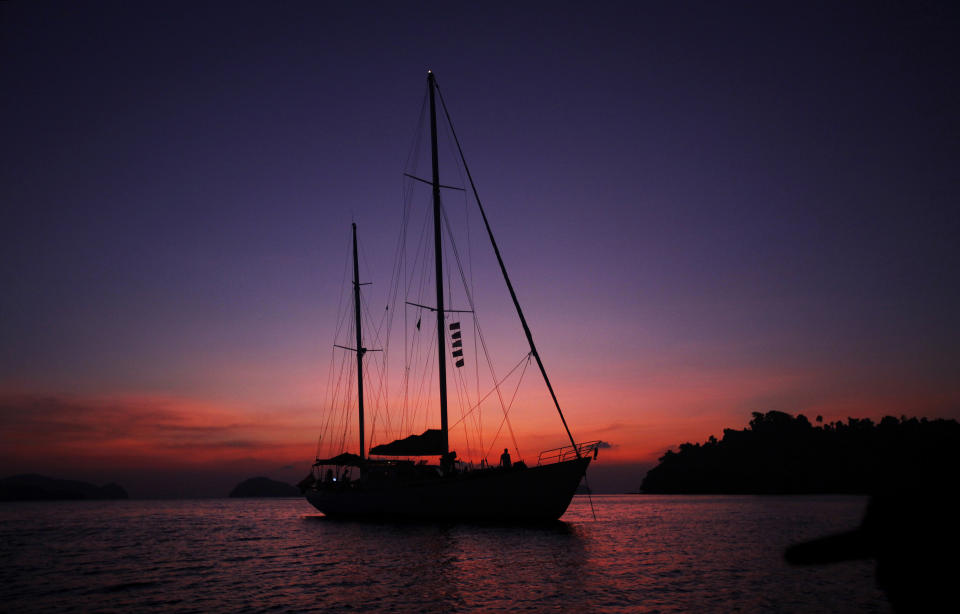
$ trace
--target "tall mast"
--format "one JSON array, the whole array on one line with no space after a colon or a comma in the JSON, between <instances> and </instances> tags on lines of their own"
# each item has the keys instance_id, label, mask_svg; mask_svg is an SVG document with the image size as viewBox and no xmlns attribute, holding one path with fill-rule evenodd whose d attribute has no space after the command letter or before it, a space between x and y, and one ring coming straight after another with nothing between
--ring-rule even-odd
<instances>
[{"instance_id":1,"label":"tall mast","mask_svg":"<svg viewBox=\"0 0 960 614\"><path fill-rule=\"evenodd\" d=\"M471 187L503 276L516 310L533 356L536 361L574 451L577 457L581 457L579 448L567 424L560 405L535 345L531 332L512 284L486 214L479 197L478 191L474 182L455 131L441 92L440 97L451 134L458 149L459 155ZM431 113L433 110L433 85L431 89ZM433 77L431 73L430 79L433 84Z\"/></svg>"},{"instance_id":2,"label":"tall mast","mask_svg":"<svg viewBox=\"0 0 960 614\"><path fill-rule=\"evenodd\" d=\"M440 191L435 98L435 82L433 72L428 70L428 83L430 108L433 205L435 262L437 325L438 347L438 362L441 426L444 453L449 452L447 407L447 393L445 347L445 326L443 292Z\"/></svg>"},{"instance_id":3,"label":"tall mast","mask_svg":"<svg viewBox=\"0 0 960 614\"><path fill-rule=\"evenodd\" d=\"M364 396L362 359L366 349L362 347L360 291L359 273L356 224L352 223L353 242L354 296L354 305L356 341L357 379L359 420L359 435L360 457L365 459L364 422Z\"/></svg>"}]
</instances>

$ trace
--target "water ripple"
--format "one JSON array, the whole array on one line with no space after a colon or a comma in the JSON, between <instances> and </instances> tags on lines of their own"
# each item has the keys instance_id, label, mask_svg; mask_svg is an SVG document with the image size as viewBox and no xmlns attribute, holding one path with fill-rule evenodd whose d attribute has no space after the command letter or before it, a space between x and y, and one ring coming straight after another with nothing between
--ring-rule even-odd
<instances>
[{"instance_id":1,"label":"water ripple","mask_svg":"<svg viewBox=\"0 0 960 614\"><path fill-rule=\"evenodd\" d=\"M856 497L594 497L599 520L593 521L588 501L577 497L562 522L538 528L487 525L371 524L333 521L312 512L304 500L230 500L8 503L0 505L0 600L7 611L70 612L106 611L363 612L672 612L709 611L783 612L889 612L888 606L876 588L870 562L857 562L821 568L792 568L783 563L782 548L789 543L857 525L866 500Z\"/></svg>"}]
</instances>

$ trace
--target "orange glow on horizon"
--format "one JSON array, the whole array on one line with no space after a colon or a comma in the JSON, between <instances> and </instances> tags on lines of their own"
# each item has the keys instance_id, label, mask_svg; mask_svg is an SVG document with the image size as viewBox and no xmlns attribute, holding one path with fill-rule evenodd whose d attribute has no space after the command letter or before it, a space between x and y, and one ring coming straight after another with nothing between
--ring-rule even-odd
<instances>
[{"instance_id":1,"label":"orange glow on horizon","mask_svg":"<svg viewBox=\"0 0 960 614\"><path fill-rule=\"evenodd\" d=\"M179 470L208 466L310 466L323 422L322 412L312 407L258 408L159 395L129 395L86 397L31 394L21 390L0 392L5 433L0 449L0 461L6 467L29 471L54 465L99 469L119 466ZM949 417L958 395L945 392L930 394L909 387L867 395L841 395L831 391L796 398L797 406L771 401L779 389L816 389L817 373L765 376L759 373L742 373L740 378L707 377L653 381L632 388L605 387L606 396L592 394L585 384L569 387L566 418L577 441L599 440L606 442L599 455L600 463L654 463L665 451L685 442L703 442L710 436L723 437L723 428L745 429L753 411L778 410L804 414L812 421L819 414L828 422L857 416L878 420L885 415ZM569 444L553 408L538 402L535 411L521 405L510 412L522 459L534 463L540 451ZM496 442L485 440L485 447L514 449L505 430ZM451 432L452 446L460 446L456 429ZM745 389L757 390L761 393L745 399ZM463 451L461 458L478 461Z\"/></svg>"}]
</instances>

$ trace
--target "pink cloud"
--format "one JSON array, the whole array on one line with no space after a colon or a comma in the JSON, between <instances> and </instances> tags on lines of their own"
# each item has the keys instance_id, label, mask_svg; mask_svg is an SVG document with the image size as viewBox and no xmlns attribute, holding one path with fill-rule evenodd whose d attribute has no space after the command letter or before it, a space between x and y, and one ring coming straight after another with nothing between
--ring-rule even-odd
<instances>
[{"instance_id":1,"label":"pink cloud","mask_svg":"<svg viewBox=\"0 0 960 614\"><path fill-rule=\"evenodd\" d=\"M299 409L277 409L253 413L249 411L187 399L141 396L136 397L96 398L16 393L0 395L0 421L4 429L4 437L0 445L0 461L19 466L47 463L53 457L72 464L96 466L120 464L145 467L191 466L199 463L226 462L242 459L284 458L288 461L298 457L308 460L313 454L312 438L303 435L318 430L317 422L310 423L309 411Z\"/></svg>"}]
</instances>

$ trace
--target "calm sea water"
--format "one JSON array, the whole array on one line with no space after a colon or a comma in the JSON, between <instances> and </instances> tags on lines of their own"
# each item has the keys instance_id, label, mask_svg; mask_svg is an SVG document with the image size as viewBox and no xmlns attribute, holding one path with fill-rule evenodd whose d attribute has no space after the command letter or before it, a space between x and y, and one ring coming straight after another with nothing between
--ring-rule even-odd
<instances>
[{"instance_id":1,"label":"calm sea water","mask_svg":"<svg viewBox=\"0 0 960 614\"><path fill-rule=\"evenodd\" d=\"M486 612L490 611L569 612L889 612L888 604L874 583L872 562L864 561L817 568L792 568L781 559L786 544L857 526L867 501L863 497L629 496L594 496L597 520L593 520L588 498L577 496L561 523L546 527L368 524L327 520L301 499L2 503L0 511L0 609L11 612L170 611L198 612L225 611Z\"/></svg>"}]
</instances>

